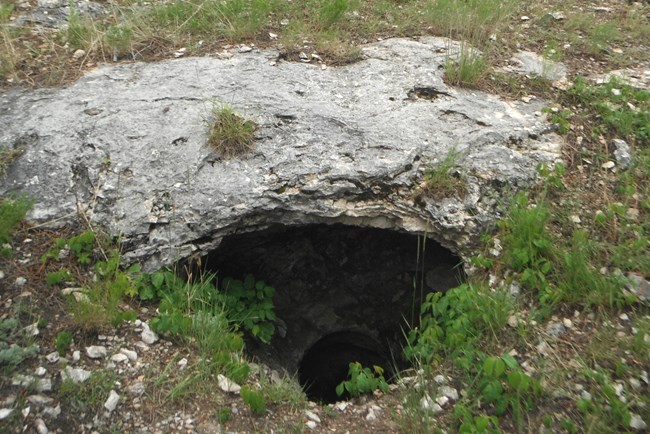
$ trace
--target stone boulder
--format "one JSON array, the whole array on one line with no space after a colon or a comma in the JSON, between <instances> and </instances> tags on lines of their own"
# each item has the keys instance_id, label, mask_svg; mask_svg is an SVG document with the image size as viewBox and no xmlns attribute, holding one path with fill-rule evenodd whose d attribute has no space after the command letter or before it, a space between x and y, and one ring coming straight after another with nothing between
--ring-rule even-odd
<instances>
[{"instance_id":1,"label":"stone boulder","mask_svg":"<svg viewBox=\"0 0 650 434\"><path fill-rule=\"evenodd\" d=\"M539 111L543 103L510 102L493 95L446 86L442 79L444 62L454 53L461 52L457 43L439 37L416 40L392 39L364 46L365 59L350 66L324 68L319 65L286 62L275 50L235 53L229 58L186 58L155 63L136 63L100 67L68 87L36 90L10 89L0 93L0 147L23 147L24 154L12 164L0 185L0 194L26 194L36 200L30 219L61 224L82 214L125 242L124 260L142 262L148 270L215 249L225 235L262 229L277 224L342 223L426 234L460 255L467 254L499 216L501 205L516 191L529 186L535 181L537 164L559 160L561 139ZM239 113L257 123L256 146L251 155L225 160L206 144L213 107L229 103ZM435 200L418 193L425 169L452 151L458 152L458 175L468 182L467 192Z\"/></svg>"}]
</instances>

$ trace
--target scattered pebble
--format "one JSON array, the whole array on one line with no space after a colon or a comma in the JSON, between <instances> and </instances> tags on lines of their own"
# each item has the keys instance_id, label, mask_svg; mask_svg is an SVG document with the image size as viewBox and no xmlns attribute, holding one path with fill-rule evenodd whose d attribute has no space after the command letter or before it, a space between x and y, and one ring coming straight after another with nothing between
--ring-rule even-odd
<instances>
[{"instance_id":1,"label":"scattered pebble","mask_svg":"<svg viewBox=\"0 0 650 434\"><path fill-rule=\"evenodd\" d=\"M317 423L321 423L321 421L318 415L311 411L307 410L306 412L305 410L305 415L308 419L313 421Z\"/></svg>"},{"instance_id":2,"label":"scattered pebble","mask_svg":"<svg viewBox=\"0 0 650 434\"><path fill-rule=\"evenodd\" d=\"M35 426L38 433L39 434L45 434L49 433L49 431L46 425L42 419L38 418L35 421Z\"/></svg>"},{"instance_id":3,"label":"scattered pebble","mask_svg":"<svg viewBox=\"0 0 650 434\"><path fill-rule=\"evenodd\" d=\"M26 283L27 282L26 278L22 277L17 277L15 281L15 286L19 288L23 287Z\"/></svg>"},{"instance_id":4,"label":"scattered pebble","mask_svg":"<svg viewBox=\"0 0 650 434\"><path fill-rule=\"evenodd\" d=\"M60 358L60 357L59 353L55 351L46 355L45 357L48 362L53 364L58 362Z\"/></svg>"},{"instance_id":5,"label":"scattered pebble","mask_svg":"<svg viewBox=\"0 0 650 434\"><path fill-rule=\"evenodd\" d=\"M138 357L136 352L135 351L124 348L120 348L120 353L125 355L131 361L136 361Z\"/></svg>"},{"instance_id":6,"label":"scattered pebble","mask_svg":"<svg viewBox=\"0 0 650 434\"><path fill-rule=\"evenodd\" d=\"M228 393L232 393L237 394L240 392L241 388L238 384L227 378L223 374L218 374L217 378L218 384L221 390Z\"/></svg>"},{"instance_id":7,"label":"scattered pebble","mask_svg":"<svg viewBox=\"0 0 650 434\"><path fill-rule=\"evenodd\" d=\"M454 401L457 401L459 397L458 391L455 388L447 386L444 386L440 388L440 392L445 396Z\"/></svg>"},{"instance_id":8,"label":"scattered pebble","mask_svg":"<svg viewBox=\"0 0 650 434\"><path fill-rule=\"evenodd\" d=\"M75 59L79 59L83 57L87 53L83 50L81 49L77 49L73 54L73 58Z\"/></svg>"},{"instance_id":9,"label":"scattered pebble","mask_svg":"<svg viewBox=\"0 0 650 434\"><path fill-rule=\"evenodd\" d=\"M600 166L604 169L611 169L615 167L616 163L612 161L608 161L604 163Z\"/></svg>"},{"instance_id":10,"label":"scattered pebble","mask_svg":"<svg viewBox=\"0 0 650 434\"><path fill-rule=\"evenodd\" d=\"M86 353L89 358L96 359L102 358L106 357L107 353L107 351L106 347L102 346L88 346L90 347L86 347Z\"/></svg>"},{"instance_id":11,"label":"scattered pebble","mask_svg":"<svg viewBox=\"0 0 650 434\"><path fill-rule=\"evenodd\" d=\"M157 335L152 331L148 329L146 329L142 331L141 336L142 341L147 344L150 345L158 341L159 339Z\"/></svg>"},{"instance_id":12,"label":"scattered pebble","mask_svg":"<svg viewBox=\"0 0 650 434\"><path fill-rule=\"evenodd\" d=\"M440 413L443 410L441 406L432 400L430 396L426 393L420 401L420 405L421 409L426 411L430 411L434 414Z\"/></svg>"},{"instance_id":13,"label":"scattered pebble","mask_svg":"<svg viewBox=\"0 0 650 434\"><path fill-rule=\"evenodd\" d=\"M70 379L76 383L82 383L86 381L91 376L91 372L80 368L73 368L68 366L63 370L61 372L61 377L63 381Z\"/></svg>"},{"instance_id":14,"label":"scattered pebble","mask_svg":"<svg viewBox=\"0 0 650 434\"><path fill-rule=\"evenodd\" d=\"M118 402L119 404L120 396L114 390L110 390L109 396L104 404L104 408L110 412L114 411L117 406Z\"/></svg>"},{"instance_id":15,"label":"scattered pebble","mask_svg":"<svg viewBox=\"0 0 650 434\"><path fill-rule=\"evenodd\" d=\"M14 410L9 408L3 408L1 409L0 410L0 420L2 420L8 417Z\"/></svg>"},{"instance_id":16,"label":"scattered pebble","mask_svg":"<svg viewBox=\"0 0 650 434\"><path fill-rule=\"evenodd\" d=\"M548 324L546 328L546 332L549 336L556 337L560 336L561 334L565 333L566 329L565 325L562 323L557 322L553 322Z\"/></svg>"},{"instance_id":17,"label":"scattered pebble","mask_svg":"<svg viewBox=\"0 0 650 434\"><path fill-rule=\"evenodd\" d=\"M313 421L310 420L306 422L306 425L308 428L313 430L314 429L317 427L317 423Z\"/></svg>"},{"instance_id":18,"label":"scattered pebble","mask_svg":"<svg viewBox=\"0 0 650 434\"><path fill-rule=\"evenodd\" d=\"M508 318L508 322L507 322L510 327L515 328L517 327L519 323L518 319L516 315L512 315Z\"/></svg>"},{"instance_id":19,"label":"scattered pebble","mask_svg":"<svg viewBox=\"0 0 650 434\"><path fill-rule=\"evenodd\" d=\"M644 430L648 427L647 426L646 422L637 414L632 413L631 416L630 423L629 423L631 428L637 430Z\"/></svg>"}]
</instances>

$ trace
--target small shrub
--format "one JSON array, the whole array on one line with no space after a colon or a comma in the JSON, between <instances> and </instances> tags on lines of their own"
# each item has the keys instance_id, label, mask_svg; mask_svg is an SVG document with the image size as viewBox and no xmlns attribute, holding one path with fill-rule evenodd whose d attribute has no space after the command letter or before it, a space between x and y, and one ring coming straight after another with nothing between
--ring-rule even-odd
<instances>
[{"instance_id":1,"label":"small shrub","mask_svg":"<svg viewBox=\"0 0 650 434\"><path fill-rule=\"evenodd\" d=\"M256 281L253 275L248 274L243 281L229 278L224 279L222 283L224 293L226 294L225 305L229 318L239 323L256 338L265 343L269 343L275 331L275 327L273 321L276 319L273 302L273 297L275 294L275 288L267 285L262 281Z\"/></svg>"},{"instance_id":2,"label":"small shrub","mask_svg":"<svg viewBox=\"0 0 650 434\"><path fill-rule=\"evenodd\" d=\"M266 413L267 408L265 399L263 393L250 387L246 386L241 389L240 394L244 402L254 413L258 415L262 415Z\"/></svg>"},{"instance_id":3,"label":"small shrub","mask_svg":"<svg viewBox=\"0 0 650 434\"><path fill-rule=\"evenodd\" d=\"M254 133L257 127L255 123L244 119L235 113L233 109L228 105L224 105L219 109L213 109L214 121L209 133L208 143L224 157L229 158L239 156L251 152L254 145Z\"/></svg>"},{"instance_id":4,"label":"small shrub","mask_svg":"<svg viewBox=\"0 0 650 434\"><path fill-rule=\"evenodd\" d=\"M349 380L342 381L336 388L336 395L341 396L347 392L351 397L356 397L362 394L372 393L376 390L380 390L384 392L388 392L388 385L383 375L384 369L379 366L375 366L371 369L367 367L363 367L360 362L350 362L348 374Z\"/></svg>"},{"instance_id":5,"label":"small shrub","mask_svg":"<svg viewBox=\"0 0 650 434\"><path fill-rule=\"evenodd\" d=\"M54 345L60 356L64 356L66 352L72 343L73 339L73 334L68 331L63 331L58 333L55 339Z\"/></svg>"},{"instance_id":6,"label":"small shrub","mask_svg":"<svg viewBox=\"0 0 650 434\"><path fill-rule=\"evenodd\" d=\"M75 49L82 49L86 50L90 48L94 42L95 35L96 31L91 21L86 18L82 18L80 14L75 9L73 1L69 2L70 13L68 17L68 24L65 30L65 37L70 46Z\"/></svg>"}]
</instances>

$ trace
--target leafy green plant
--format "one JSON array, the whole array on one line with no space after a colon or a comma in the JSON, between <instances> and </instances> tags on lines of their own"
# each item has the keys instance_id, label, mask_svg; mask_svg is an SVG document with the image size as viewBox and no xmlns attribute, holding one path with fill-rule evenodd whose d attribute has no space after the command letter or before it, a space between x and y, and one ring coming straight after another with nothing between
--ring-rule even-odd
<instances>
[{"instance_id":1,"label":"leafy green plant","mask_svg":"<svg viewBox=\"0 0 650 434\"><path fill-rule=\"evenodd\" d=\"M467 182L457 173L460 155L455 149L451 149L442 160L428 165L424 173L424 184L422 188L424 194L437 200L447 197L463 197L467 192Z\"/></svg>"},{"instance_id":2,"label":"leafy green plant","mask_svg":"<svg viewBox=\"0 0 650 434\"><path fill-rule=\"evenodd\" d=\"M23 196L21 197L11 199L7 198L0 200L0 256L11 256L11 249L4 248L2 245L10 242L17 225L24 219L27 213L32 208L32 202Z\"/></svg>"},{"instance_id":3,"label":"leafy green plant","mask_svg":"<svg viewBox=\"0 0 650 434\"><path fill-rule=\"evenodd\" d=\"M89 264L91 259L96 240L95 234L92 230L88 230L67 240L61 238L57 238L54 243L54 244L42 258L42 262L45 263L49 260L53 259L55 260L59 258L59 252L67 247L73 255L74 254L79 264Z\"/></svg>"},{"instance_id":4,"label":"leafy green plant","mask_svg":"<svg viewBox=\"0 0 650 434\"><path fill-rule=\"evenodd\" d=\"M236 157L251 152L254 145L254 133L257 127L255 123L249 120L246 120L234 112L233 108L225 104L220 108L213 108L214 121L209 131L208 144L226 158Z\"/></svg>"},{"instance_id":5,"label":"leafy green plant","mask_svg":"<svg viewBox=\"0 0 650 434\"><path fill-rule=\"evenodd\" d=\"M360 362L352 362L349 366L348 376L349 380L346 380L337 385L336 390L337 395L340 396L347 392L352 397L356 397L362 394L371 393L376 390L380 390L384 392L388 392L388 385L383 375L384 371L382 367L376 365L371 368L362 366Z\"/></svg>"},{"instance_id":6,"label":"leafy green plant","mask_svg":"<svg viewBox=\"0 0 650 434\"><path fill-rule=\"evenodd\" d=\"M245 386L241 388L240 394L244 402L256 415L261 415L265 414L267 409L264 394L260 391L248 386Z\"/></svg>"},{"instance_id":7,"label":"leafy green plant","mask_svg":"<svg viewBox=\"0 0 650 434\"><path fill-rule=\"evenodd\" d=\"M573 115L573 112L567 109L559 110L555 110L552 108L545 107L547 108L542 109L542 112L548 114L550 117L550 122L556 125L560 134L565 134L569 132L571 125L570 120Z\"/></svg>"},{"instance_id":8,"label":"leafy green plant","mask_svg":"<svg viewBox=\"0 0 650 434\"><path fill-rule=\"evenodd\" d=\"M468 369L473 367L477 358L481 357L482 352L478 343L485 344L485 337L497 338L500 329L504 326L512 307L512 299L504 292L494 292L480 285L463 284L444 293L429 293L421 307L420 324L409 332L407 338L408 344L404 350L406 357L423 365L427 365L434 360L440 361L444 358L448 358L461 368Z\"/></svg>"},{"instance_id":9,"label":"leafy green plant","mask_svg":"<svg viewBox=\"0 0 650 434\"><path fill-rule=\"evenodd\" d=\"M55 347L58 352L60 356L64 356L66 352L72 343L73 339L73 334L68 331L63 331L58 333L55 339L54 343Z\"/></svg>"},{"instance_id":10,"label":"leafy green plant","mask_svg":"<svg viewBox=\"0 0 650 434\"><path fill-rule=\"evenodd\" d=\"M38 345L30 342L21 327L19 321L15 318L0 319L0 366L5 366L14 367L19 365L26 359L36 356L39 350Z\"/></svg>"},{"instance_id":11,"label":"leafy green plant","mask_svg":"<svg viewBox=\"0 0 650 434\"><path fill-rule=\"evenodd\" d=\"M225 302L225 307L228 312L229 318L239 323L256 338L265 343L269 343L275 331L274 320L276 319L273 302L273 297L275 294L275 289L262 281L256 281L253 275L248 274L243 281L230 278L224 279L222 283L223 290L226 295Z\"/></svg>"}]
</instances>

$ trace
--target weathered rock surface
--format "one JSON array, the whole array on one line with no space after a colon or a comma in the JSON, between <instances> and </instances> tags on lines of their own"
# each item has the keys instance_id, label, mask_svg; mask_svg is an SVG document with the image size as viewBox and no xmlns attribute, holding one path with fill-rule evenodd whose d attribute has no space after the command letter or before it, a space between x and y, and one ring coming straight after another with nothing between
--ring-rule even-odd
<instances>
[{"instance_id":1,"label":"weathered rock surface","mask_svg":"<svg viewBox=\"0 0 650 434\"><path fill-rule=\"evenodd\" d=\"M150 64L140 63L101 67L66 89L8 90L0 96L0 146L22 146L25 151L0 185L0 194L26 194L37 200L31 218L39 221L72 219L81 211L112 233L123 235L126 260L143 262L148 270L212 249L229 233L261 229L273 224L340 223L389 228L427 234L462 255L499 214L497 204L505 194L528 186L534 180L537 163L559 159L560 139L539 113L540 105L504 101L493 95L447 87L440 78L448 50L460 51L447 39L424 38L420 41L393 39L363 47L367 59L346 67L322 69L316 66L279 61L275 50L234 54L231 59L189 58ZM259 125L255 152L242 158L224 160L206 144L213 103L227 102ZM426 165L445 157L453 148L460 153L459 173L470 185L463 198L415 199Z\"/></svg>"}]
</instances>

